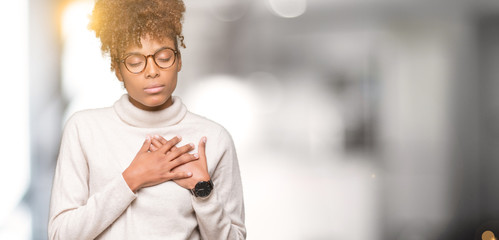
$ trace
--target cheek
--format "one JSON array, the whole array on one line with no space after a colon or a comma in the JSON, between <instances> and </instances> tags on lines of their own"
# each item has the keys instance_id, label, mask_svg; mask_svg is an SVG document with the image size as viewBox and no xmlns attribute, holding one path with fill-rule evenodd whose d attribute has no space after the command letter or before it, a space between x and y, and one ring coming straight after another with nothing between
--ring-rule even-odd
<instances>
[{"instance_id":1,"label":"cheek","mask_svg":"<svg viewBox=\"0 0 499 240\"><path fill-rule=\"evenodd\" d=\"M174 73L166 75L164 81L167 85L174 89L176 87L177 83L177 76L178 78L177 72L174 72Z\"/></svg>"},{"instance_id":2,"label":"cheek","mask_svg":"<svg viewBox=\"0 0 499 240\"><path fill-rule=\"evenodd\" d=\"M124 86L127 91L133 91L134 87L134 86L133 82L125 80L123 81L122 82Z\"/></svg>"},{"instance_id":3,"label":"cheek","mask_svg":"<svg viewBox=\"0 0 499 240\"><path fill-rule=\"evenodd\" d=\"M176 76L173 80L172 78L172 83L170 84L174 87L172 88L175 88L177 84L177 80Z\"/></svg>"},{"instance_id":4,"label":"cheek","mask_svg":"<svg viewBox=\"0 0 499 240\"><path fill-rule=\"evenodd\" d=\"M123 85L128 94L136 98L140 98L141 94L142 96L141 90L142 92L142 87L135 81L125 80L124 82L123 80Z\"/></svg>"}]
</instances>

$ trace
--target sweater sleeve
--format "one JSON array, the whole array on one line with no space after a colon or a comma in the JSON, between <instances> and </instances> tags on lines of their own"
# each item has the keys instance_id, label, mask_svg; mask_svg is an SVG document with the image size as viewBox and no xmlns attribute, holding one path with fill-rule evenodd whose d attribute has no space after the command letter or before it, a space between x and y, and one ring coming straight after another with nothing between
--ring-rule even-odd
<instances>
[{"instance_id":1,"label":"sweater sleeve","mask_svg":"<svg viewBox=\"0 0 499 240\"><path fill-rule=\"evenodd\" d=\"M246 238L246 230L244 220L244 207L242 186L239 167L235 148L232 140L229 134L224 129L221 133L220 138L212 142L212 144L220 144L225 149L221 156L221 158L212 174L211 178L214 184L214 189L211 195L207 198L202 198L192 197L193 205L202 238L206 240L217 240L228 239L233 240Z\"/></svg>"},{"instance_id":2,"label":"sweater sleeve","mask_svg":"<svg viewBox=\"0 0 499 240\"><path fill-rule=\"evenodd\" d=\"M136 196L129 188L121 174L115 177L104 186L103 190L94 194L89 197L89 170L85 153L81 146L81 141L77 118L74 116L67 121L63 135L53 183L50 206L48 233L49 233L49 239L94 239L113 223L124 211L136 197Z\"/></svg>"}]
</instances>

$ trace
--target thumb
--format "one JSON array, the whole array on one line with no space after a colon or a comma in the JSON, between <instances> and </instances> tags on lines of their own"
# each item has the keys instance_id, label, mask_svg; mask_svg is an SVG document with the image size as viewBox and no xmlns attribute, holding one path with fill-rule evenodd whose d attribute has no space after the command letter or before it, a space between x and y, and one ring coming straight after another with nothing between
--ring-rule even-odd
<instances>
[{"instance_id":1,"label":"thumb","mask_svg":"<svg viewBox=\"0 0 499 240\"><path fill-rule=\"evenodd\" d=\"M205 148L207 139L204 135L204 137L202 137L199 143L198 150L199 155L200 157L204 157L206 156L205 153Z\"/></svg>"},{"instance_id":2,"label":"thumb","mask_svg":"<svg viewBox=\"0 0 499 240\"><path fill-rule=\"evenodd\" d=\"M141 152L148 152L149 148L151 144L151 140L150 136L147 136L140 150L138 151Z\"/></svg>"}]
</instances>

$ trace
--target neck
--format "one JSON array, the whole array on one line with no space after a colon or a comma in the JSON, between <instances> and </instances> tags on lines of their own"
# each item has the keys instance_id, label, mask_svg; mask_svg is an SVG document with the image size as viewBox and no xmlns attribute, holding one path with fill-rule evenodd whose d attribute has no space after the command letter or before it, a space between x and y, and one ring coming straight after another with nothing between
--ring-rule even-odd
<instances>
[{"instance_id":1,"label":"neck","mask_svg":"<svg viewBox=\"0 0 499 240\"><path fill-rule=\"evenodd\" d=\"M125 93L114 105L115 111L122 121L129 125L144 128L151 128L172 126L178 123L183 119L187 112L187 110L180 98L173 96L168 99L166 103L154 108L143 109L135 105L132 99Z\"/></svg>"}]
</instances>

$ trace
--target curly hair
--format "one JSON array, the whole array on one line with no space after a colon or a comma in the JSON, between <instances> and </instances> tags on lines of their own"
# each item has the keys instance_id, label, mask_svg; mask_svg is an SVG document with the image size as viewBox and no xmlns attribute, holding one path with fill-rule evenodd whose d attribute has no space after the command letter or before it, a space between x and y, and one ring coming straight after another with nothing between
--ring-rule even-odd
<instances>
[{"instance_id":1,"label":"curly hair","mask_svg":"<svg viewBox=\"0 0 499 240\"><path fill-rule=\"evenodd\" d=\"M101 39L101 51L105 54L109 54L111 58L111 71L115 70L116 65L123 56L126 49L131 46L136 46L141 47L140 38L147 35L152 38L160 41L165 38L169 38L173 40L178 50L178 41L180 41L181 46L185 48L184 39L182 32L182 27L183 15L185 11L185 6L182 0L97 0L90 18L89 29L95 31L96 37Z\"/></svg>"}]
</instances>

